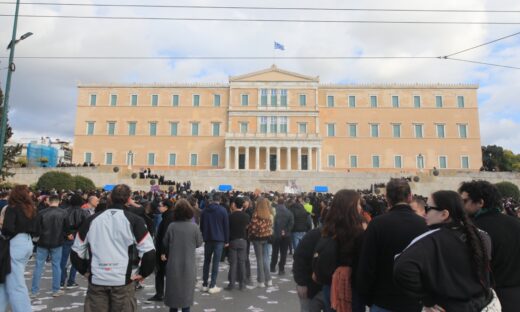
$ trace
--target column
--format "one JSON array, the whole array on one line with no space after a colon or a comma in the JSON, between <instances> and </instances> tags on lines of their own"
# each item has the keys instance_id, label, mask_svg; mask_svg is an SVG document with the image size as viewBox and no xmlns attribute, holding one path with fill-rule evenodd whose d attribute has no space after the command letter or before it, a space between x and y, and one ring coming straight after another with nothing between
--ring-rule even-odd
<instances>
[{"instance_id":1,"label":"column","mask_svg":"<svg viewBox=\"0 0 520 312\"><path fill-rule=\"evenodd\" d=\"M317 157L316 155L317 161L317 166L316 171L321 171L321 148L317 148Z\"/></svg>"},{"instance_id":2,"label":"column","mask_svg":"<svg viewBox=\"0 0 520 312\"><path fill-rule=\"evenodd\" d=\"M246 146L245 149L245 170L249 170L249 146Z\"/></svg>"},{"instance_id":3,"label":"column","mask_svg":"<svg viewBox=\"0 0 520 312\"><path fill-rule=\"evenodd\" d=\"M301 171L302 168L301 163L301 147L297 147L297 170L300 171Z\"/></svg>"},{"instance_id":4,"label":"column","mask_svg":"<svg viewBox=\"0 0 520 312\"><path fill-rule=\"evenodd\" d=\"M276 167L278 172L279 171L281 170L281 148L278 146L276 149L276 153L277 165Z\"/></svg>"},{"instance_id":5,"label":"column","mask_svg":"<svg viewBox=\"0 0 520 312\"><path fill-rule=\"evenodd\" d=\"M291 147L288 147L287 150L287 170L290 171L291 169Z\"/></svg>"},{"instance_id":6,"label":"column","mask_svg":"<svg viewBox=\"0 0 520 312\"><path fill-rule=\"evenodd\" d=\"M308 170L311 171L313 170L313 161L312 152L313 148L312 147L308 147Z\"/></svg>"},{"instance_id":7,"label":"column","mask_svg":"<svg viewBox=\"0 0 520 312\"><path fill-rule=\"evenodd\" d=\"M266 170L269 171L270 169L270 147L268 146L266 146Z\"/></svg>"},{"instance_id":8,"label":"column","mask_svg":"<svg viewBox=\"0 0 520 312\"><path fill-rule=\"evenodd\" d=\"M235 146L235 170L239 170L239 146Z\"/></svg>"},{"instance_id":9,"label":"column","mask_svg":"<svg viewBox=\"0 0 520 312\"><path fill-rule=\"evenodd\" d=\"M255 148L255 169L258 170L261 168L259 166L260 162L260 148L261 147L257 146Z\"/></svg>"},{"instance_id":10,"label":"column","mask_svg":"<svg viewBox=\"0 0 520 312\"><path fill-rule=\"evenodd\" d=\"M226 170L230 169L230 162L229 164L230 156L230 147L228 146L226 146L225 155L225 168Z\"/></svg>"}]
</instances>

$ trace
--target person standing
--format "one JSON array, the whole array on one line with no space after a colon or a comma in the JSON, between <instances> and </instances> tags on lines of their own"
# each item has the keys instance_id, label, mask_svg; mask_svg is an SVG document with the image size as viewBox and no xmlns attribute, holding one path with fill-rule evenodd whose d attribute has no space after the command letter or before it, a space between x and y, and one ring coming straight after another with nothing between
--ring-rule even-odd
<instances>
[{"instance_id":1,"label":"person standing","mask_svg":"<svg viewBox=\"0 0 520 312\"><path fill-rule=\"evenodd\" d=\"M115 186L110 195L111 203L110 208L88 219L80 228L72 248L71 257L72 263L80 273L88 278L89 282L84 308L86 312L131 311L137 311L134 281L141 281L154 271L155 263L155 251L152 238L142 218L128 211L127 204L131 203L131 189L126 185L120 184Z\"/></svg>"},{"instance_id":2,"label":"person standing","mask_svg":"<svg viewBox=\"0 0 520 312\"><path fill-rule=\"evenodd\" d=\"M245 286L246 274L246 251L247 243L246 239L247 235L247 227L250 221L250 218L248 214L242 211L244 199L240 197L235 197L231 204L231 210L232 212L229 218L230 232L230 248L229 252L230 270L229 278L230 282L226 290L233 290L235 286L235 282L238 280L240 290L243 290Z\"/></svg>"},{"instance_id":3,"label":"person standing","mask_svg":"<svg viewBox=\"0 0 520 312\"><path fill-rule=\"evenodd\" d=\"M38 237L36 253L36 260L32 282L31 297L36 297L40 289L40 282L46 259L50 256L52 267L52 297L58 297L64 293L60 289L61 271L60 262L61 264L62 249L65 239L72 240L73 236L70 232L70 226L68 222L67 213L65 210L59 208L60 201L58 195L51 195L49 198L49 207L42 210L38 215L36 225L36 236Z\"/></svg>"},{"instance_id":4,"label":"person standing","mask_svg":"<svg viewBox=\"0 0 520 312\"><path fill-rule=\"evenodd\" d=\"M270 203L267 198L260 197L257 201L257 205L250 223L248 227L248 235L253 244L255 254L257 261L257 279L258 285L261 289L267 286L272 286L272 284L269 267L269 248L268 239L272 236L273 220Z\"/></svg>"},{"instance_id":5,"label":"person standing","mask_svg":"<svg viewBox=\"0 0 520 312\"><path fill-rule=\"evenodd\" d=\"M417 299L408 295L394 283L393 272L394 256L403 251L414 238L422 234L428 230L425 220L416 214L409 205L412 200L412 195L410 187L407 181L403 179L391 179L386 186L386 198L390 209L388 213L376 217L369 224L365 232L356 277L357 289L363 298L371 307L370 312L384 312L388 311L411 312L421 311L422 306Z\"/></svg>"},{"instance_id":6,"label":"person standing","mask_svg":"<svg viewBox=\"0 0 520 312\"><path fill-rule=\"evenodd\" d=\"M164 248L161 255L162 261L167 261L166 268L166 290L164 300L166 306L170 307L170 312L177 312L179 308L184 312L189 312L194 302L194 295L196 280L196 259L195 250L202 245L202 235L197 225L191 221L194 216L193 209L187 200L181 199L176 202L173 212L175 221L168 226L163 242Z\"/></svg>"},{"instance_id":7,"label":"person standing","mask_svg":"<svg viewBox=\"0 0 520 312\"><path fill-rule=\"evenodd\" d=\"M202 210L200 223L200 227L204 241L204 255L202 291L211 293L212 294L220 292L221 288L216 285L218 274L219 263L222 256L223 249L226 244L227 247L229 240L229 218L226 209L220 205L221 197L221 193L213 193L209 200L210 202L209 206ZM212 264L211 277L210 283L208 285L210 263Z\"/></svg>"},{"instance_id":8,"label":"person standing","mask_svg":"<svg viewBox=\"0 0 520 312\"><path fill-rule=\"evenodd\" d=\"M292 245L294 249L296 249L300 241L303 237L312 227L312 220L311 216L305 209L301 202L301 197L298 197L296 201L290 206L289 210L293 213L294 219L294 225L292 231Z\"/></svg>"},{"instance_id":9,"label":"person standing","mask_svg":"<svg viewBox=\"0 0 520 312\"><path fill-rule=\"evenodd\" d=\"M276 265L278 264L278 275L285 275L285 267L287 254L291 239L290 234L293 228L294 222L294 215L285 207L284 200L281 196L275 206L275 210L273 238L273 250L271 260L270 269L271 273L276 272ZM280 261L278 262L278 256L280 253Z\"/></svg>"},{"instance_id":10,"label":"person standing","mask_svg":"<svg viewBox=\"0 0 520 312\"><path fill-rule=\"evenodd\" d=\"M32 253L33 245L31 235L35 233L35 229L37 210L26 185L16 185L11 191L8 200L8 205L5 212L5 217L1 234L9 239L9 247L11 271L6 276L5 283L0 283L0 312L5 312L10 304L12 312L26 312L32 310L29 295L24 276L25 269L28 261Z\"/></svg>"}]
</instances>

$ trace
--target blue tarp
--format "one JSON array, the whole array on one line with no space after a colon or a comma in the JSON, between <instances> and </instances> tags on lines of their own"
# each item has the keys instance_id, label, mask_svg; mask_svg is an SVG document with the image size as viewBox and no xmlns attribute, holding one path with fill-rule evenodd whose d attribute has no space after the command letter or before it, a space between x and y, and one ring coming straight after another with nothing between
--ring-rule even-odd
<instances>
[{"instance_id":1,"label":"blue tarp","mask_svg":"<svg viewBox=\"0 0 520 312\"><path fill-rule=\"evenodd\" d=\"M328 191L328 186L315 186L315 192L328 192L329 190Z\"/></svg>"},{"instance_id":2,"label":"blue tarp","mask_svg":"<svg viewBox=\"0 0 520 312\"><path fill-rule=\"evenodd\" d=\"M29 166L46 167L56 167L58 159L58 150L54 147L29 143L27 147L27 160ZM43 158L47 160L47 162L42 162Z\"/></svg>"},{"instance_id":3,"label":"blue tarp","mask_svg":"<svg viewBox=\"0 0 520 312\"><path fill-rule=\"evenodd\" d=\"M218 190L221 191L225 192L227 191L231 191L232 189L232 185L219 185Z\"/></svg>"},{"instance_id":4,"label":"blue tarp","mask_svg":"<svg viewBox=\"0 0 520 312\"><path fill-rule=\"evenodd\" d=\"M103 190L108 191L112 191L113 189L116 185L110 184L108 184L104 186L103 189Z\"/></svg>"}]
</instances>

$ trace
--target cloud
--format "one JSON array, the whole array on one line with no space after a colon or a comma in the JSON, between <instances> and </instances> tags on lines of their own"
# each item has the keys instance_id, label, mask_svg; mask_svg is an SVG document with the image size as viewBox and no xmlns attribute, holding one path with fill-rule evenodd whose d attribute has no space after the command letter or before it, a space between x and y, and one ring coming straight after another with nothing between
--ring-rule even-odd
<instances>
[{"instance_id":1,"label":"cloud","mask_svg":"<svg viewBox=\"0 0 520 312\"><path fill-rule=\"evenodd\" d=\"M150 21L42 19L20 18L18 31L19 35L31 30L35 35L17 45L16 55L72 56L77 55L104 56L145 56L168 55L193 56L272 56L274 40L284 44L287 50L276 54L282 56L338 56L361 55L408 56L442 56L518 31L512 26L468 25L451 25L304 23L239 23L188 21ZM269 67L273 60L107 60L36 60L18 59L12 87L10 120L16 136L51 136L65 138L73 137L78 82L226 82L230 75L237 75ZM520 71L482 66L459 62L433 59L435 60L275 60L279 67L309 75L319 75L322 82L439 82L443 83L462 82L480 83L481 131L483 144L502 144L520 153L520 147L508 127L517 130L519 110L517 91L520 87ZM328 19L403 20L468 20L511 21L515 15L491 13L431 13L314 11L310 12L276 11L105 8L37 6L22 4L21 14L97 15L187 17ZM520 2L511 0L492 1L477 0L444 1L432 3L403 0L391 2L370 0L363 2L363 7L371 8L464 9L497 9L520 10ZM495 45L486 46L457 56L463 58L514 65L520 63L519 38L512 38ZM356 3L341 1L327 1L318 5L315 1L289 0L283 2L284 7L362 7ZM0 42L10 42L12 18L0 17ZM217 5L283 6L275 2L246 3L237 0L229 0ZM14 7L0 3L0 14L12 14ZM153 1L158 4L171 4L171 1ZM3 86L6 71L0 71ZM199 5L216 3L201 0ZM107 1L92 0L87 3L102 3ZM5 66L6 60L1 58L0 68ZM0 50L0 56L7 56L6 50ZM178 4L192 4L188 2L174 2Z\"/></svg>"}]
</instances>

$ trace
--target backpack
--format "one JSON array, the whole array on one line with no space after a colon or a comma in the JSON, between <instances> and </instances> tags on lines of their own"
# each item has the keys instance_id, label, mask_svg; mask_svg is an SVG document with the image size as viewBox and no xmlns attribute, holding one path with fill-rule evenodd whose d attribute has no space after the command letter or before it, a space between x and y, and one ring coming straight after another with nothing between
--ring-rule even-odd
<instances>
[{"instance_id":1,"label":"backpack","mask_svg":"<svg viewBox=\"0 0 520 312\"><path fill-rule=\"evenodd\" d=\"M321 237L318 242L314 250L312 262L312 268L313 272L317 279L317 282L322 285L331 285L332 281L332 277L335 271L338 266L338 242L331 237Z\"/></svg>"}]
</instances>

